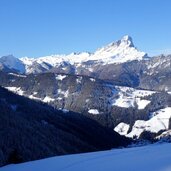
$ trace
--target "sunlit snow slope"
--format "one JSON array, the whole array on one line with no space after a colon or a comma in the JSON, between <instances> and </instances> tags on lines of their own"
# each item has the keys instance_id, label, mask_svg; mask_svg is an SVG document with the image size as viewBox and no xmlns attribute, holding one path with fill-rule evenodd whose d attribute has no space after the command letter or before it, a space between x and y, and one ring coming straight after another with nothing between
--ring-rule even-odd
<instances>
[{"instance_id":1,"label":"sunlit snow slope","mask_svg":"<svg viewBox=\"0 0 171 171\"><path fill-rule=\"evenodd\" d=\"M55 157L37 161L31 162L15 165L10 165L0 168L0 171L39 171L37 170L44 171L100 171L171 171L171 161L170 163L171 155L171 144L163 144L157 145L152 145L140 147L113 150L109 151L91 153L71 155L59 157Z\"/></svg>"}]
</instances>

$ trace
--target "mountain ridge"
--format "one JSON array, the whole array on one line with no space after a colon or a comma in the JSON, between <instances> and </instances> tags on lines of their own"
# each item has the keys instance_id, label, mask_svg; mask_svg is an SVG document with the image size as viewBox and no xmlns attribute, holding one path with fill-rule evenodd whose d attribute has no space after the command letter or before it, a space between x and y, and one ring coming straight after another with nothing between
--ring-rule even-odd
<instances>
[{"instance_id":1,"label":"mountain ridge","mask_svg":"<svg viewBox=\"0 0 171 171\"><path fill-rule=\"evenodd\" d=\"M14 64L10 64L10 62L8 62L8 56L4 56L0 58L0 64L2 59L5 59L8 63L10 65L5 65L7 66L11 69L15 69L19 71L21 73L28 73L26 74L37 72L36 69L41 71L37 71L39 72L43 72L49 70L50 68L57 67L63 63L68 63L66 64L71 65L75 68L76 68L83 63L89 62L91 61L93 65L100 64L106 65L109 64L117 64L135 60L141 60L146 59L149 57L146 53L138 51L138 49L134 47L134 44L132 39L130 36L126 35L120 40L111 43L98 49L93 53L85 52L76 53L72 53L68 55L53 55L35 58L31 58L25 57L21 58L17 58L14 60L14 56L13 59L14 62L16 60L16 64L20 65L20 67L16 67Z\"/></svg>"},{"instance_id":2,"label":"mountain ridge","mask_svg":"<svg viewBox=\"0 0 171 171\"><path fill-rule=\"evenodd\" d=\"M25 58L26 68L26 73L17 72L17 68L7 68L8 66L0 63L1 70L6 72L0 72L0 85L16 93L30 98L36 100L40 100L51 105L57 109L59 109L65 112L72 111L87 115L97 121L105 127L114 128L118 125L118 130L121 128L125 129L129 132L136 126L138 120L139 128L148 126L151 122L149 117L151 112L164 111L167 107L171 107L171 55L165 56L158 56L150 58L143 52L139 52L134 46L132 38L128 36L124 36L121 40L112 43L97 50L94 54L86 53L73 53L68 56L52 56L33 59ZM168 116L166 125L170 122ZM9 56L15 61L15 57ZM133 51L134 56L130 55ZM162 131L163 127L158 128ZM138 58L135 55L140 54ZM149 131L154 130L152 127ZM150 122L143 122L148 120ZM148 131L148 129L142 129L144 130ZM22 61L19 62L23 65Z\"/></svg>"}]
</instances>

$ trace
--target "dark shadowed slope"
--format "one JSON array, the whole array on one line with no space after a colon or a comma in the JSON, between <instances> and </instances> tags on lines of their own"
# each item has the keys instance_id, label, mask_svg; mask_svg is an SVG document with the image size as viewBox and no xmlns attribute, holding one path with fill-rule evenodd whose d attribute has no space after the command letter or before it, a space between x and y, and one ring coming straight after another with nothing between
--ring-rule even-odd
<instances>
[{"instance_id":1,"label":"dark shadowed slope","mask_svg":"<svg viewBox=\"0 0 171 171\"><path fill-rule=\"evenodd\" d=\"M0 87L0 166L5 165L9 163L15 163L39 159L51 156L67 154L84 152L102 150L113 148L113 147L124 146L128 144L128 139L122 137L118 134L111 130L104 128L94 121L89 119L82 115L70 112L66 113L59 111L55 110L51 107L46 104L41 103L33 101L21 96L16 95Z\"/></svg>"}]
</instances>

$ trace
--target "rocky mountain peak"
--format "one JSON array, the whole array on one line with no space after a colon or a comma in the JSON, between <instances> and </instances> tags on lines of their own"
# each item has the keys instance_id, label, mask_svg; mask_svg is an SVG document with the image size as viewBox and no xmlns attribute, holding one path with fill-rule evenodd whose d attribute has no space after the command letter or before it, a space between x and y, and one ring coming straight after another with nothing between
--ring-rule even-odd
<instances>
[{"instance_id":1,"label":"rocky mountain peak","mask_svg":"<svg viewBox=\"0 0 171 171\"><path fill-rule=\"evenodd\" d=\"M22 61L12 55L8 55L6 56L2 56L0 59L0 61L1 65L2 65L8 68L12 69L17 70L21 73L24 73L25 71L25 66L22 62Z\"/></svg>"},{"instance_id":2,"label":"rocky mountain peak","mask_svg":"<svg viewBox=\"0 0 171 171\"><path fill-rule=\"evenodd\" d=\"M131 38L129 35L125 35L121 40L119 40L116 42L117 46L126 47L134 47L132 36ZM114 44L115 44L115 43L114 42Z\"/></svg>"}]
</instances>

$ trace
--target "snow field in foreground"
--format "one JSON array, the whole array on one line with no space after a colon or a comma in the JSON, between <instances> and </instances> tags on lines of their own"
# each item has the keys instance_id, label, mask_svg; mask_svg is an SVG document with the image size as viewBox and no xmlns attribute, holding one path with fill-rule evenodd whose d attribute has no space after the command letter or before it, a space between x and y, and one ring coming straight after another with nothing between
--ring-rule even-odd
<instances>
[{"instance_id":1,"label":"snow field in foreground","mask_svg":"<svg viewBox=\"0 0 171 171\"><path fill-rule=\"evenodd\" d=\"M44 171L100 171L171 171L171 144L157 144L140 147L129 148L121 149L117 149L106 151L90 153L71 155L62 156L49 158L21 164L10 165L0 168L0 171L39 171L37 170Z\"/></svg>"}]
</instances>

